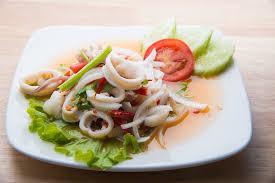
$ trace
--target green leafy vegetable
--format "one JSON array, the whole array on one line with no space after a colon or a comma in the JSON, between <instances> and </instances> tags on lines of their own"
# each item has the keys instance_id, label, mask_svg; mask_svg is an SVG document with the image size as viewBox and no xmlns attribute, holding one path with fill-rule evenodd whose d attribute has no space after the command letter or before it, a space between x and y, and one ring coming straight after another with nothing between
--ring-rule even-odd
<instances>
[{"instance_id":1,"label":"green leafy vegetable","mask_svg":"<svg viewBox=\"0 0 275 183\"><path fill-rule=\"evenodd\" d=\"M132 151L132 153L137 153L141 151L141 150L135 137L132 135L128 133L125 135L124 136L124 140L123 144L124 148L130 151Z\"/></svg>"},{"instance_id":2,"label":"green leafy vegetable","mask_svg":"<svg viewBox=\"0 0 275 183\"><path fill-rule=\"evenodd\" d=\"M91 109L92 108L92 104L85 98L80 98L82 99L77 99L77 101L76 105L78 109L78 110L82 111Z\"/></svg>"},{"instance_id":3,"label":"green leafy vegetable","mask_svg":"<svg viewBox=\"0 0 275 183\"><path fill-rule=\"evenodd\" d=\"M111 91L114 87L115 86L113 86L107 82L104 86L102 90L102 92L105 92L110 93Z\"/></svg>"},{"instance_id":4,"label":"green leafy vegetable","mask_svg":"<svg viewBox=\"0 0 275 183\"><path fill-rule=\"evenodd\" d=\"M47 141L51 142L55 144L65 144L69 142L70 140L63 132L58 126L59 126L57 122L56 123L54 118L46 114L43 110L43 102L35 99L30 99L29 104L29 109L28 107L27 112L31 118L31 122L29 126L29 130L32 132L37 132L41 139Z\"/></svg>"},{"instance_id":5,"label":"green leafy vegetable","mask_svg":"<svg viewBox=\"0 0 275 183\"><path fill-rule=\"evenodd\" d=\"M94 90L96 86L96 82L94 82L89 85L88 85L80 90L79 91L76 95L75 97L74 104L76 107L77 105L78 110L82 111L87 110L92 108L92 104L87 100L87 96L86 91L89 90Z\"/></svg>"},{"instance_id":6,"label":"green leafy vegetable","mask_svg":"<svg viewBox=\"0 0 275 183\"><path fill-rule=\"evenodd\" d=\"M88 136L86 136L83 134L82 134L78 125L79 124L74 125L74 124L67 125L69 124L65 124L65 126L61 127L62 130L65 136L70 139L73 140L83 139L87 137ZM64 125L64 122L63 123Z\"/></svg>"},{"instance_id":7,"label":"green leafy vegetable","mask_svg":"<svg viewBox=\"0 0 275 183\"><path fill-rule=\"evenodd\" d=\"M88 85L82 89L76 94L74 102L74 105L77 106L78 110L82 111L91 109L92 108L92 104L87 100L87 96L86 91L89 90L95 90L96 87L98 83L98 81L94 81L94 82L89 85ZM106 92L109 93L114 87L108 83L106 83L103 88L102 91L102 92Z\"/></svg>"},{"instance_id":8,"label":"green leafy vegetable","mask_svg":"<svg viewBox=\"0 0 275 183\"><path fill-rule=\"evenodd\" d=\"M95 67L101 63L105 61L105 59L112 50L113 49L109 46L105 48L101 54L100 54L92 60L77 73L69 78L69 79L59 86L59 89L62 91L68 90L74 86L81 78L83 75L91 69Z\"/></svg>"},{"instance_id":9,"label":"green leafy vegetable","mask_svg":"<svg viewBox=\"0 0 275 183\"><path fill-rule=\"evenodd\" d=\"M57 120L50 116L46 114L43 110L43 101L35 99L29 99L29 106L27 111L31 119L31 124L30 122L29 128L31 132L37 132L37 133L41 139L55 144L55 151L63 154L67 156L72 156L75 160L86 164L92 168L104 170L109 168L117 164L126 160L131 159L131 154L135 153L139 153L142 151L140 146L134 136L130 134L125 134L122 142L115 139L106 139L104 140L92 139L82 134L78 126L74 124L69 124L62 120Z\"/></svg>"},{"instance_id":10,"label":"green leafy vegetable","mask_svg":"<svg viewBox=\"0 0 275 183\"><path fill-rule=\"evenodd\" d=\"M68 156L73 156L75 160L87 163L87 165L93 168L100 169L108 169L116 164L131 158L130 155L132 153L137 153L141 152L140 148L134 136L130 134L126 134L124 137L124 141L123 143L117 140L113 139L100 140L92 139L83 139L69 143L63 146L55 146L55 150Z\"/></svg>"},{"instance_id":11,"label":"green leafy vegetable","mask_svg":"<svg viewBox=\"0 0 275 183\"><path fill-rule=\"evenodd\" d=\"M46 141L51 142L55 144L65 144L69 142L70 140L56 124L57 123L51 122L53 123L46 124L46 125L42 127L37 131L41 139Z\"/></svg>"}]
</instances>

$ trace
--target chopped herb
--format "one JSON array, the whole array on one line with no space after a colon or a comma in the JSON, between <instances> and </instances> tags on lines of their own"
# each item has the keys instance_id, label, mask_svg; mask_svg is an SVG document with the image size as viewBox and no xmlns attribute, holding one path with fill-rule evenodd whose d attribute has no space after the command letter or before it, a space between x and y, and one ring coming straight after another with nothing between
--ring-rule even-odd
<instances>
[{"instance_id":1,"label":"chopped herb","mask_svg":"<svg viewBox=\"0 0 275 183\"><path fill-rule=\"evenodd\" d=\"M105 92L110 93L111 91L114 87L115 86L113 86L107 82L104 86L102 92Z\"/></svg>"},{"instance_id":2,"label":"chopped herb","mask_svg":"<svg viewBox=\"0 0 275 183\"><path fill-rule=\"evenodd\" d=\"M90 61L89 58L83 50L80 50L80 55L85 61L89 62Z\"/></svg>"},{"instance_id":3,"label":"chopped herb","mask_svg":"<svg viewBox=\"0 0 275 183\"><path fill-rule=\"evenodd\" d=\"M92 90L93 89L94 90L97 84L98 83L94 82L90 84L78 91L79 92L75 95L81 95L87 92L85 91L87 90Z\"/></svg>"},{"instance_id":4,"label":"chopped herb","mask_svg":"<svg viewBox=\"0 0 275 183\"><path fill-rule=\"evenodd\" d=\"M90 109L91 107L92 109L92 104L87 100L87 96L86 91L89 90L93 89L94 91L96 84L96 82L94 82L81 89L75 96L74 105L81 111Z\"/></svg>"},{"instance_id":5,"label":"chopped herb","mask_svg":"<svg viewBox=\"0 0 275 183\"><path fill-rule=\"evenodd\" d=\"M188 87L188 82L182 82L181 85L181 89L176 92L177 94L181 94L179 93L183 92L187 91Z\"/></svg>"},{"instance_id":6,"label":"chopped herb","mask_svg":"<svg viewBox=\"0 0 275 183\"><path fill-rule=\"evenodd\" d=\"M74 106L75 106L81 111L87 110L91 108L92 108L92 104L87 100L87 96L86 91L89 90L95 90L98 83L98 80L95 81L78 91L79 92L75 95ZM109 93L114 87L108 83L106 83L103 88L102 92L106 92Z\"/></svg>"},{"instance_id":7,"label":"chopped herb","mask_svg":"<svg viewBox=\"0 0 275 183\"><path fill-rule=\"evenodd\" d=\"M92 108L92 104L86 99L84 101L80 100L79 99L77 103L76 104L76 105L78 109L78 110L82 111L91 109Z\"/></svg>"},{"instance_id":8,"label":"chopped herb","mask_svg":"<svg viewBox=\"0 0 275 183\"><path fill-rule=\"evenodd\" d=\"M146 86L148 84L149 80L146 79L142 81L141 84L142 86Z\"/></svg>"}]
</instances>

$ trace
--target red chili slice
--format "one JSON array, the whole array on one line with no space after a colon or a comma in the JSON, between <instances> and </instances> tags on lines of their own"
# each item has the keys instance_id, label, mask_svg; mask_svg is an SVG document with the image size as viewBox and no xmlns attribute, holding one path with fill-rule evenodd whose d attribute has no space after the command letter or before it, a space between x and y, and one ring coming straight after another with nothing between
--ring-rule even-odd
<instances>
[{"instance_id":1,"label":"red chili slice","mask_svg":"<svg viewBox=\"0 0 275 183\"><path fill-rule=\"evenodd\" d=\"M106 78L102 77L104 78L99 79L97 85L96 89L96 93L100 93L103 89L105 85L107 82Z\"/></svg>"},{"instance_id":2,"label":"red chili slice","mask_svg":"<svg viewBox=\"0 0 275 183\"><path fill-rule=\"evenodd\" d=\"M134 92L141 95L145 95L146 97L147 93L147 88L146 87L142 87L137 90L134 90Z\"/></svg>"},{"instance_id":3,"label":"red chili slice","mask_svg":"<svg viewBox=\"0 0 275 183\"><path fill-rule=\"evenodd\" d=\"M115 118L118 118L126 120L132 120L134 116L134 113L120 110L112 110L111 112L110 110L110 115Z\"/></svg>"}]
</instances>

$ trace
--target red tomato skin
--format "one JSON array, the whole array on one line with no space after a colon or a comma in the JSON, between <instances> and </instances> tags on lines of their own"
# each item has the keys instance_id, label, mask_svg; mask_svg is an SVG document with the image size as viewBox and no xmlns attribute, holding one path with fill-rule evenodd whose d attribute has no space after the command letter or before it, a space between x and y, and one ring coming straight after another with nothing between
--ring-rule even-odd
<instances>
[{"instance_id":1,"label":"red tomato skin","mask_svg":"<svg viewBox=\"0 0 275 183\"><path fill-rule=\"evenodd\" d=\"M178 51L179 50L183 53L184 58L186 61L184 68L173 73L165 73L163 80L174 82L187 79L192 75L194 68L195 63L195 59L190 49L187 44L180 40L176 39L172 39L168 38L170 39L163 39L156 42L151 45L146 51L144 57L144 59L147 58L153 49L156 49L158 56L158 50L168 48L170 48ZM171 58L174 56L175 57L179 55L172 55ZM174 60L175 63L179 61L175 60Z\"/></svg>"},{"instance_id":2,"label":"red tomato skin","mask_svg":"<svg viewBox=\"0 0 275 183\"><path fill-rule=\"evenodd\" d=\"M76 73L82 69L87 63L88 62L81 62L73 64L70 66L70 69L74 72L72 73Z\"/></svg>"}]
</instances>

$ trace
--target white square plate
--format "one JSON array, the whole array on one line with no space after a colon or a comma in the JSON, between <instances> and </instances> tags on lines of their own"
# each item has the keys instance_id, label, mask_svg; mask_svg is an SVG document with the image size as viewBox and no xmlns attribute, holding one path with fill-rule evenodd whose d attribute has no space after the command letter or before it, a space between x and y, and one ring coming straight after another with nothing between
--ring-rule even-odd
<instances>
[{"instance_id":1,"label":"white square plate","mask_svg":"<svg viewBox=\"0 0 275 183\"><path fill-rule=\"evenodd\" d=\"M17 150L29 156L42 161L65 166L77 168L88 169L85 165L76 162L71 158L54 152L53 145L40 140L36 135L29 132L28 129L29 119L25 111L28 105L22 94L18 91L18 81L21 76L33 72L49 65L49 61L53 60L57 56L71 49L76 49L81 48L81 45L91 43L98 40L126 39L142 39L144 34L150 28L146 27L101 27L95 26L91 27L75 26L59 26L44 28L34 33L28 42L16 70L10 93L8 105L6 127L8 138L11 145ZM195 166L219 160L230 156L242 150L248 143L251 137L252 132L251 127L251 117L249 108L249 104L240 73L236 65L235 63L223 74L219 76L224 91L223 96L223 109L211 124L191 139L178 144L171 148L164 150L153 150L135 156L132 160L126 161L110 169L110 171L152 171L174 169Z\"/></svg>"}]
</instances>

